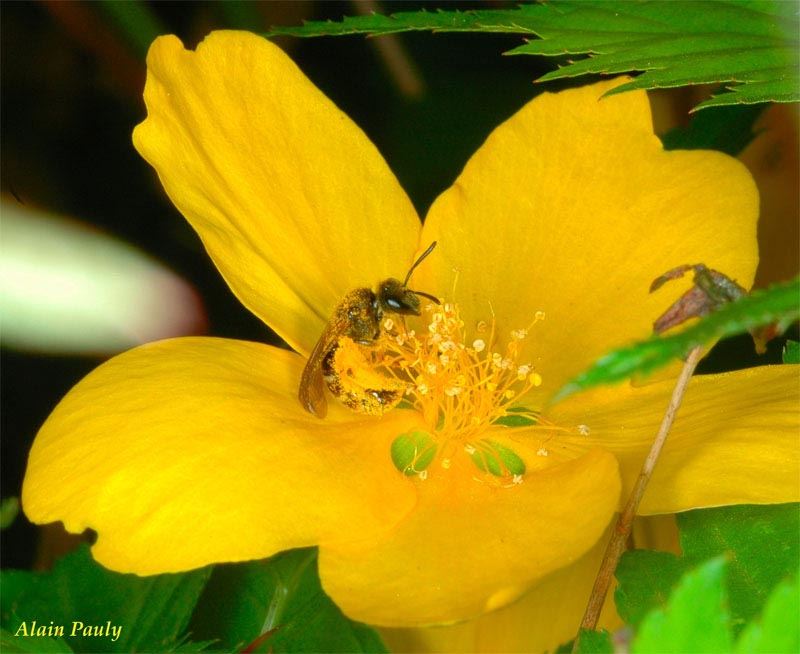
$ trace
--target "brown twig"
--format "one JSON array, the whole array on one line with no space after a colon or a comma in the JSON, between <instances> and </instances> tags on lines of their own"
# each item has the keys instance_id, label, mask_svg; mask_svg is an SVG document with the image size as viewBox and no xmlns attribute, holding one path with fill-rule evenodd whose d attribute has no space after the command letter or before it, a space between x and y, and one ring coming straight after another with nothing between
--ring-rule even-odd
<instances>
[{"instance_id":1,"label":"brown twig","mask_svg":"<svg viewBox=\"0 0 800 654\"><path fill-rule=\"evenodd\" d=\"M385 34L373 38L369 41L375 48L400 92L404 97L414 100L420 99L425 91L425 84L418 69L411 58L397 34ZM368 15L381 12L381 8L376 0L353 0L352 5L358 15Z\"/></svg>"},{"instance_id":2,"label":"brown twig","mask_svg":"<svg viewBox=\"0 0 800 654\"><path fill-rule=\"evenodd\" d=\"M672 394L671 400L663 418L659 431L656 436L626 505L617 522L608 544L581 623L581 629L594 630L596 626L613 576L632 529L633 520L645 491L683 398L690 379L700 359L701 347L696 347L690 351ZM573 647L573 653L578 651L580 631Z\"/></svg>"}]
</instances>

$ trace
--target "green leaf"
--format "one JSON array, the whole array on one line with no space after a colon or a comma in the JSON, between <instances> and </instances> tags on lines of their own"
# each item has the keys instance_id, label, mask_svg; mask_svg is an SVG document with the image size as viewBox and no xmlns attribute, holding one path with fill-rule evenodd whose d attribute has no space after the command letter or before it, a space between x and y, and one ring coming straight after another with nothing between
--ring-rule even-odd
<instances>
[{"instance_id":1,"label":"green leaf","mask_svg":"<svg viewBox=\"0 0 800 654\"><path fill-rule=\"evenodd\" d=\"M16 630L12 631L0 628L0 650L5 654L58 654L71 653L72 651L62 638L58 638L30 636L16 635Z\"/></svg>"},{"instance_id":2,"label":"green leaf","mask_svg":"<svg viewBox=\"0 0 800 654\"><path fill-rule=\"evenodd\" d=\"M774 588L783 580L796 573L800 552L800 504L782 504L761 506L745 505L691 511L677 515L682 557L670 553L635 550L624 553L616 572L618 583L615 599L619 614L629 625L637 626L650 611L663 606L681 575L704 561L721 556L727 557L727 586L732 631L737 632L760 612Z\"/></svg>"},{"instance_id":3,"label":"green leaf","mask_svg":"<svg viewBox=\"0 0 800 654\"><path fill-rule=\"evenodd\" d=\"M703 345L713 340L746 332L775 323L786 326L800 317L800 278L789 282L775 285L766 290L757 290L750 295L728 304L677 334L664 337L654 336L645 341L613 351L597 360L594 364L563 387L556 396L556 401L576 392L600 385L620 382L634 375L647 375L675 359L686 355L694 346Z\"/></svg>"},{"instance_id":4,"label":"green leaf","mask_svg":"<svg viewBox=\"0 0 800 654\"><path fill-rule=\"evenodd\" d=\"M800 651L800 587L797 576L792 580L787 580L776 587L769 597L760 620L750 623L740 637L735 650L737 654L795 654Z\"/></svg>"},{"instance_id":5,"label":"green leaf","mask_svg":"<svg viewBox=\"0 0 800 654\"><path fill-rule=\"evenodd\" d=\"M686 512L677 516L681 537L681 546L690 565L724 553L729 556L728 587L731 613L737 630L761 611L770 593L779 582L796 572L800 553L800 504L781 504L760 506L743 505Z\"/></svg>"},{"instance_id":6,"label":"green leaf","mask_svg":"<svg viewBox=\"0 0 800 654\"><path fill-rule=\"evenodd\" d=\"M613 654L614 648L610 633L606 630L596 631L581 629L579 635L577 654Z\"/></svg>"},{"instance_id":7,"label":"green leaf","mask_svg":"<svg viewBox=\"0 0 800 654\"><path fill-rule=\"evenodd\" d=\"M794 3L775 0L651 0L647 2L631 2L627 0L552 0L546 3L525 5L512 10L442 11L399 12L390 16L373 15L345 18L340 22L309 22L300 27L273 27L268 35L317 36L351 34L377 35L409 31L469 32L498 32L540 36L541 40L532 40L512 50L510 54L534 54L550 56L586 54L590 57L566 65L541 77L539 81L567 78L592 73L615 74L644 71L639 77L610 91L616 93L637 88L648 89L700 84L725 83L730 90L700 104L697 108L743 103L794 102L800 100L800 88L796 72L800 58L799 25Z\"/></svg>"},{"instance_id":8,"label":"green leaf","mask_svg":"<svg viewBox=\"0 0 800 654\"><path fill-rule=\"evenodd\" d=\"M368 627L348 620L322 590L318 579L315 548L285 552L265 561L217 566L194 615L192 625L195 637L219 640L212 648L224 651L239 651L255 641L264 633L272 631L255 650L261 652L386 652L385 647L376 632Z\"/></svg>"},{"instance_id":9,"label":"green leaf","mask_svg":"<svg viewBox=\"0 0 800 654\"><path fill-rule=\"evenodd\" d=\"M785 344L782 356L783 363L788 364L795 364L800 363L800 342L788 340Z\"/></svg>"},{"instance_id":10,"label":"green leaf","mask_svg":"<svg viewBox=\"0 0 800 654\"><path fill-rule=\"evenodd\" d=\"M99 652L165 651L177 644L187 625L193 609L211 570L204 569L188 573L141 577L111 572L102 567L91 558L88 547L84 546L58 561L52 572L36 573L21 571L3 571L0 580L2 584L2 627L15 634L22 620L30 628L34 619L40 625L63 626L63 638L74 651ZM104 635L84 636L76 623L103 628ZM110 627L121 627L118 638L114 641Z\"/></svg>"},{"instance_id":11,"label":"green leaf","mask_svg":"<svg viewBox=\"0 0 800 654\"><path fill-rule=\"evenodd\" d=\"M614 597L619 616L628 624L636 627L651 610L665 605L671 591L687 568L685 560L667 552L635 550L624 553L615 572L618 582Z\"/></svg>"},{"instance_id":12,"label":"green leaf","mask_svg":"<svg viewBox=\"0 0 800 654\"><path fill-rule=\"evenodd\" d=\"M332 36L357 34L378 35L412 31L455 32L513 33L533 35L532 18L542 12L535 4L511 10L425 11L398 12L389 16L374 14L352 17L343 17L341 22L326 21L322 22L310 21L298 27L272 26L265 36L284 35L302 37Z\"/></svg>"},{"instance_id":13,"label":"green leaf","mask_svg":"<svg viewBox=\"0 0 800 654\"><path fill-rule=\"evenodd\" d=\"M530 42L513 50L511 54L590 54L589 58L570 63L541 77L538 82L595 73L612 74L646 71L635 79L612 90L609 94L635 89L665 88L696 84L726 83L731 90L700 104L697 108L737 103L792 102L800 100L800 86L797 80L800 24L793 4L770 0L656 0L641 2L590 0L586 1L565 0L548 3L550 15L538 21L535 31L543 40Z\"/></svg>"},{"instance_id":14,"label":"green leaf","mask_svg":"<svg viewBox=\"0 0 800 654\"><path fill-rule=\"evenodd\" d=\"M195 654L201 652L205 652L209 650L215 641L189 641L187 639L172 646L166 651L170 654L172 653L181 654Z\"/></svg>"},{"instance_id":15,"label":"green leaf","mask_svg":"<svg viewBox=\"0 0 800 654\"><path fill-rule=\"evenodd\" d=\"M733 156L739 155L755 136L753 125L764 109L765 105L740 105L718 107L695 114L687 127L674 128L662 137L662 142L666 150L689 149L711 149L720 151Z\"/></svg>"},{"instance_id":16,"label":"green leaf","mask_svg":"<svg viewBox=\"0 0 800 654\"><path fill-rule=\"evenodd\" d=\"M732 649L732 639L728 624L730 619L726 605L726 595L723 583L726 562L724 557L718 557L701 565L685 575L671 595L666 607L652 611L644 619L632 644L632 651L649 653L660 652L695 652L728 654Z\"/></svg>"}]
</instances>

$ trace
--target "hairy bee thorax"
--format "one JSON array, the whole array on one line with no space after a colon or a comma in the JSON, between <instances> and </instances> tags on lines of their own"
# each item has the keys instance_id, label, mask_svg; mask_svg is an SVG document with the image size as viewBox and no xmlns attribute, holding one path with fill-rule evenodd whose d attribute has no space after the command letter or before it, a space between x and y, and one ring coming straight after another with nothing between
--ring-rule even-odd
<instances>
[{"instance_id":1,"label":"hairy bee thorax","mask_svg":"<svg viewBox=\"0 0 800 654\"><path fill-rule=\"evenodd\" d=\"M346 325L343 334L358 343L366 344L374 341L379 338L381 330L382 311L376 308L376 294L370 288L359 288L348 293L337 308L333 320L339 324Z\"/></svg>"}]
</instances>

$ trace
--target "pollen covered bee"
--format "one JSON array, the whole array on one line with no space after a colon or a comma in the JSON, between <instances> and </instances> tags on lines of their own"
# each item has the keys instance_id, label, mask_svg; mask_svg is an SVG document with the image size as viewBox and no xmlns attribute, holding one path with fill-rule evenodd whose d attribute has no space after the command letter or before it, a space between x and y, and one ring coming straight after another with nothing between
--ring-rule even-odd
<instances>
[{"instance_id":1,"label":"pollen covered bee","mask_svg":"<svg viewBox=\"0 0 800 654\"><path fill-rule=\"evenodd\" d=\"M391 277L379 283L377 289L359 288L348 293L339 304L315 346L302 373L298 395L301 405L308 411L319 418L324 418L327 412L327 404L324 392L324 385L348 407L361 413L380 414L395 405L402 397L402 385L376 371L367 369L358 362L348 362L352 357L351 348L344 347L348 340L359 345L370 345L375 343L381 335L381 325L384 314L420 315L420 295L439 305L439 300L432 295L409 289L407 285L414 270L433 250L437 244L435 240L411 266L403 282Z\"/></svg>"}]
</instances>

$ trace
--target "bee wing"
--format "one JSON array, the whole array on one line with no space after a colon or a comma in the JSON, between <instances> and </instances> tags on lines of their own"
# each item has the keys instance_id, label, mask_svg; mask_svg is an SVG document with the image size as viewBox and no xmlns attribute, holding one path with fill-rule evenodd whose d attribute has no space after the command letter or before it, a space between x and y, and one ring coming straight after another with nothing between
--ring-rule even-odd
<instances>
[{"instance_id":1,"label":"bee wing","mask_svg":"<svg viewBox=\"0 0 800 654\"><path fill-rule=\"evenodd\" d=\"M321 419L325 417L327 412L327 404L324 392L324 384L322 367L325 357L334 345L341 334L341 330L336 322L331 322L320 337L311 353L303 371L299 387L298 396L301 405L310 413Z\"/></svg>"}]
</instances>

